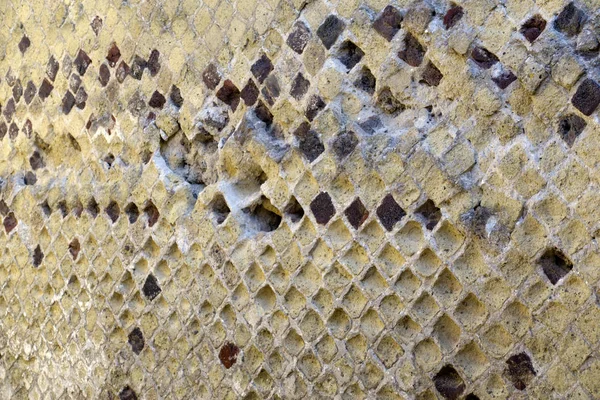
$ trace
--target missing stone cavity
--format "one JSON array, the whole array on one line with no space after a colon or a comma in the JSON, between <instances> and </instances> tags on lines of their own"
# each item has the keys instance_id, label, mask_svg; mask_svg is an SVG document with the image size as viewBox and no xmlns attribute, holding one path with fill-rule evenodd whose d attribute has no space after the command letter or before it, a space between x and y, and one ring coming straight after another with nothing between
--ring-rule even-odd
<instances>
[{"instance_id":1,"label":"missing stone cavity","mask_svg":"<svg viewBox=\"0 0 600 400\"><path fill-rule=\"evenodd\" d=\"M437 390L445 399L454 400L458 399L466 388L466 386L463 380L456 370L452 365L446 365L434 376L434 383Z\"/></svg>"},{"instance_id":2,"label":"missing stone cavity","mask_svg":"<svg viewBox=\"0 0 600 400\"><path fill-rule=\"evenodd\" d=\"M275 230L280 226L282 218L280 211L275 207L271 203L264 195L256 203L242 210L249 218L250 225L253 229L264 232L271 232Z\"/></svg>"},{"instance_id":3,"label":"missing stone cavity","mask_svg":"<svg viewBox=\"0 0 600 400\"><path fill-rule=\"evenodd\" d=\"M222 194L217 194L211 203L211 207L212 211L215 221L218 225L222 224L226 219L230 212L230 209Z\"/></svg>"},{"instance_id":4,"label":"missing stone cavity","mask_svg":"<svg viewBox=\"0 0 600 400\"><path fill-rule=\"evenodd\" d=\"M435 204L432 200L428 199L427 201L416 210L416 213L422 216L425 221L425 225L428 230L431 230L437 225L441 218L441 211Z\"/></svg>"},{"instance_id":5,"label":"missing stone cavity","mask_svg":"<svg viewBox=\"0 0 600 400\"><path fill-rule=\"evenodd\" d=\"M554 285L565 276L573 269L573 264L563 252L556 248L550 248L545 251L538 261L541 266L544 273L549 280Z\"/></svg>"},{"instance_id":6,"label":"missing stone cavity","mask_svg":"<svg viewBox=\"0 0 600 400\"><path fill-rule=\"evenodd\" d=\"M338 51L338 58L343 65L347 68L348 72L358 64L361 60L365 54L362 49L352 42L348 40L343 42Z\"/></svg>"},{"instance_id":7,"label":"missing stone cavity","mask_svg":"<svg viewBox=\"0 0 600 400\"><path fill-rule=\"evenodd\" d=\"M520 32L530 43L533 43L541 34L544 30L546 26L546 21L541 15L537 14L526 21L521 27Z\"/></svg>"},{"instance_id":8,"label":"missing stone cavity","mask_svg":"<svg viewBox=\"0 0 600 400\"><path fill-rule=\"evenodd\" d=\"M293 195L284 209L285 215L289 217L290 221L294 223L299 222L303 218L304 214L304 210L297 200Z\"/></svg>"}]
</instances>

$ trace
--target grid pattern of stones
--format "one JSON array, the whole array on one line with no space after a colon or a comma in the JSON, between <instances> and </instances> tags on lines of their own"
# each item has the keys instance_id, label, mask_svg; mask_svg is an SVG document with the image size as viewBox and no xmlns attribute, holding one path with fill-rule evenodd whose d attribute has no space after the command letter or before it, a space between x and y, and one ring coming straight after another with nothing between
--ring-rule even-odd
<instances>
[{"instance_id":1,"label":"grid pattern of stones","mask_svg":"<svg viewBox=\"0 0 600 400\"><path fill-rule=\"evenodd\" d=\"M2 29L2 200L1 367L3 396L13 398L303 397L458 398L505 398L510 396L598 398L598 308L595 289L598 278L598 171L597 4L592 0L573 3L484 2L381 4L275 1L258 7L251 2L104 4L12 4L2 11L5 24ZM174 164L171 147L184 140L193 154L208 159L209 167L194 172Z\"/></svg>"}]
</instances>

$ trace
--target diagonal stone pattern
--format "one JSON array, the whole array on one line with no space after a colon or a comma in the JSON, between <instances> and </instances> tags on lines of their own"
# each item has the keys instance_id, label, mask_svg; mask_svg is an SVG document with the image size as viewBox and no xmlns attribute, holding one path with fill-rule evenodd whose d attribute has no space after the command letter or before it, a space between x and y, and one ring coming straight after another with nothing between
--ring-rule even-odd
<instances>
[{"instance_id":1,"label":"diagonal stone pattern","mask_svg":"<svg viewBox=\"0 0 600 400\"><path fill-rule=\"evenodd\" d=\"M387 399L596 398L600 396L597 282L600 277L598 170L600 82L597 31L600 5L595 0L530 2L512 1L411 2L270 0L262 3L242 0L193 2L10 2L1 12L5 22L0 30L0 212L3 224L0 234L0 390L4 398L376 398Z\"/></svg>"}]
</instances>

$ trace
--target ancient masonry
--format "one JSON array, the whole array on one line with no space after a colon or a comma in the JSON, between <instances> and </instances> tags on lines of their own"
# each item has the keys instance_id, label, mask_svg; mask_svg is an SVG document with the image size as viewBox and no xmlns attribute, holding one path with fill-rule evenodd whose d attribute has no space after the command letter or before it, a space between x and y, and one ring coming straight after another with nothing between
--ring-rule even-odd
<instances>
[{"instance_id":1,"label":"ancient masonry","mask_svg":"<svg viewBox=\"0 0 600 400\"><path fill-rule=\"evenodd\" d=\"M600 399L600 393L600 53L600 0L202 0L0 0L0 399Z\"/></svg>"}]
</instances>

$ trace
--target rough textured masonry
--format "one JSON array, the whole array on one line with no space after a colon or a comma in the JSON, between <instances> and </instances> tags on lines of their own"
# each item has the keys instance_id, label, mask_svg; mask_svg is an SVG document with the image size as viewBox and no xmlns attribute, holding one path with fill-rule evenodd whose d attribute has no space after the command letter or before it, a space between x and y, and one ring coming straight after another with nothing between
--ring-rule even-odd
<instances>
[{"instance_id":1,"label":"rough textured masonry","mask_svg":"<svg viewBox=\"0 0 600 400\"><path fill-rule=\"evenodd\" d=\"M4 399L579 399L600 399L600 258L597 240L600 232L600 0L525 0L314 0L22 1L0 0L0 397Z\"/></svg>"}]
</instances>

